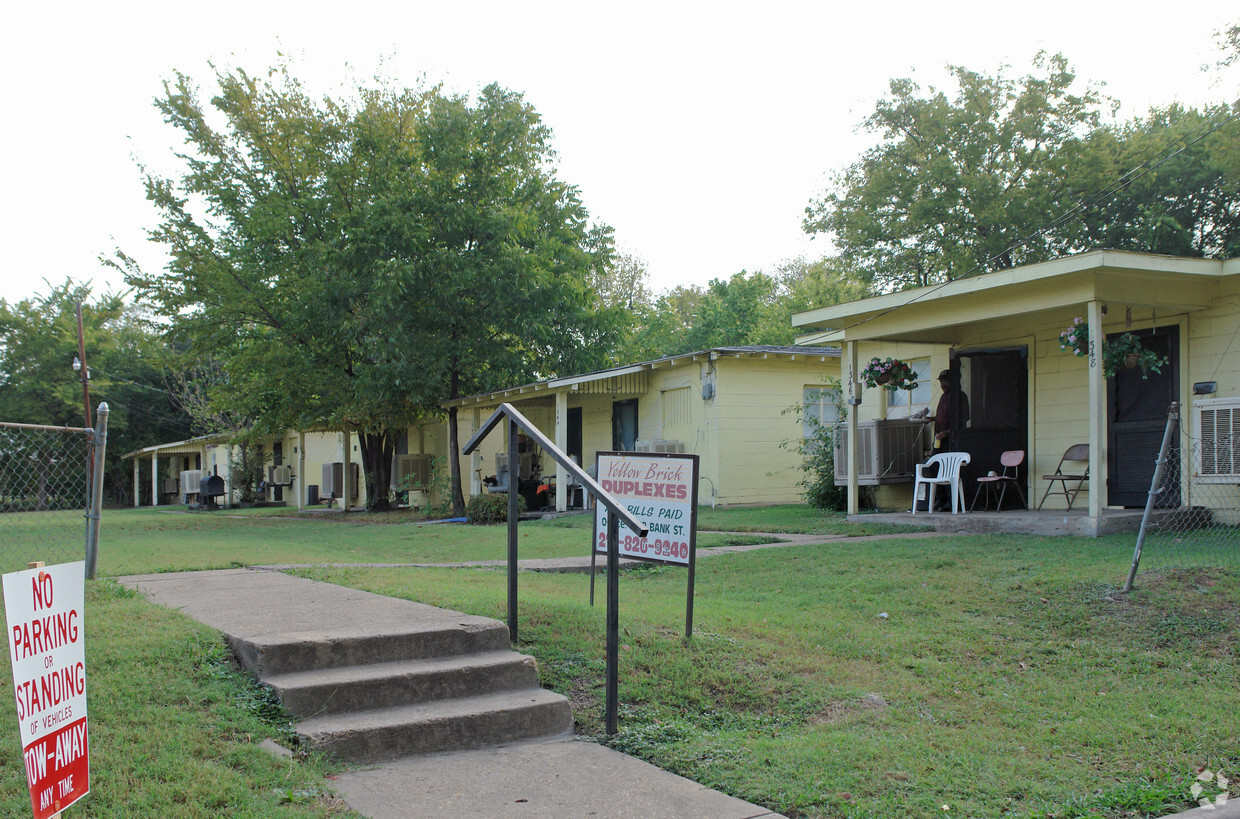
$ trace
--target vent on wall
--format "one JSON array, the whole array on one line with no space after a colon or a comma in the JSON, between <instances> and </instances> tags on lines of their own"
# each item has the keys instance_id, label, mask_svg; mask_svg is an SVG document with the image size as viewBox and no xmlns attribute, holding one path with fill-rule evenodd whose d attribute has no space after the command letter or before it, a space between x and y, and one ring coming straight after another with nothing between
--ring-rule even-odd
<instances>
[{"instance_id":1,"label":"vent on wall","mask_svg":"<svg viewBox=\"0 0 1240 819\"><path fill-rule=\"evenodd\" d=\"M641 452L664 453L685 453L684 444L677 440L653 439L646 440L637 440L635 444L635 452Z\"/></svg>"},{"instance_id":2,"label":"vent on wall","mask_svg":"<svg viewBox=\"0 0 1240 819\"><path fill-rule=\"evenodd\" d=\"M413 486L428 486L431 479L431 462L432 456L428 454L408 454L395 456L395 467L393 473L393 478L395 482L405 481L406 485Z\"/></svg>"},{"instance_id":3,"label":"vent on wall","mask_svg":"<svg viewBox=\"0 0 1240 819\"><path fill-rule=\"evenodd\" d=\"M1195 461L1195 476L1201 483L1240 483L1240 398L1197 399L1193 404L1194 424L1197 437L1200 442L1200 451Z\"/></svg>"}]
</instances>

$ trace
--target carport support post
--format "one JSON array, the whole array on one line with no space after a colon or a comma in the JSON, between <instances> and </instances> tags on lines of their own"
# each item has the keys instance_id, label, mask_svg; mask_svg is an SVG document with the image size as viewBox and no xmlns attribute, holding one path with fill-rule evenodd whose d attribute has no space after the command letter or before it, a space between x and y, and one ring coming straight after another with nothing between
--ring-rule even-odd
<instances>
[{"instance_id":1,"label":"carport support post","mask_svg":"<svg viewBox=\"0 0 1240 819\"><path fill-rule=\"evenodd\" d=\"M133 461L133 507L137 509L140 505L140 494L139 490L140 476L139 463L140 459L135 454Z\"/></svg>"},{"instance_id":2,"label":"carport support post","mask_svg":"<svg viewBox=\"0 0 1240 819\"><path fill-rule=\"evenodd\" d=\"M858 344L854 341L846 341L847 367L848 406L847 471L848 480L847 497L847 512L850 516L859 514L858 450L859 426L860 386L857 380L858 364Z\"/></svg>"},{"instance_id":3,"label":"carport support post","mask_svg":"<svg viewBox=\"0 0 1240 819\"><path fill-rule=\"evenodd\" d=\"M518 532L519 510L518 506L519 492L518 487L519 479L518 424L510 418L508 422L509 433L508 486L508 623L511 644L516 645L518 637L518 575Z\"/></svg>"},{"instance_id":4,"label":"carport support post","mask_svg":"<svg viewBox=\"0 0 1240 819\"><path fill-rule=\"evenodd\" d=\"M562 451L568 452L567 418L568 406L567 392L557 392L555 396L555 415L554 424L555 444ZM555 511L563 512L567 510L568 487L568 471L556 461Z\"/></svg>"},{"instance_id":5,"label":"carport support post","mask_svg":"<svg viewBox=\"0 0 1240 819\"><path fill-rule=\"evenodd\" d=\"M152 506L155 507L159 505L159 496L158 467L158 451L152 453L151 460L151 476L152 498Z\"/></svg>"},{"instance_id":6,"label":"carport support post","mask_svg":"<svg viewBox=\"0 0 1240 819\"><path fill-rule=\"evenodd\" d=\"M1105 339L1101 301L1093 300L1087 303L1087 319L1089 326L1089 352L1088 387L1090 416L1089 429L1090 462L1089 467L1089 497L1088 516L1099 523L1105 502L1107 454L1106 413L1106 381L1103 370L1103 346Z\"/></svg>"}]
</instances>

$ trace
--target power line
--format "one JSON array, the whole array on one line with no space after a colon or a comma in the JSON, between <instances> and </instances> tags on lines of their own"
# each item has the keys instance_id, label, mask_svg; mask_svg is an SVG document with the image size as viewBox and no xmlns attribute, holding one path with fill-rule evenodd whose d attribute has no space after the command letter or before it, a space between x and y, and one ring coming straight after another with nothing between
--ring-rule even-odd
<instances>
[{"instance_id":1,"label":"power line","mask_svg":"<svg viewBox=\"0 0 1240 819\"><path fill-rule=\"evenodd\" d=\"M1240 117L1240 100L1236 100L1235 111L1171 153L1156 162L1155 158L1170 148L1162 148L1152 156L1118 178L1089 200L1077 204L1045 226L1023 238L1017 240L1000 252L975 265L960 276L924 289L906 301L868 317L847 325L843 329L848 330L890 314L930 296L956 281L970 277L980 272L988 272L987 267L996 260L1041 236L1081 212L1111 198L1137 180L1147 175L1232 121ZM1193 130L1200 130L1209 125L1208 121Z\"/></svg>"}]
</instances>

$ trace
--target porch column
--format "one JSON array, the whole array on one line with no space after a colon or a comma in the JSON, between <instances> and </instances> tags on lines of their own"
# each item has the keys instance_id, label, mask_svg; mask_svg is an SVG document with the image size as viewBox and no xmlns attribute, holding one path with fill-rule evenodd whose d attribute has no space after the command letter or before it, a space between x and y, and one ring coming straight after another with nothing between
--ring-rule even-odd
<instances>
[{"instance_id":1,"label":"porch column","mask_svg":"<svg viewBox=\"0 0 1240 819\"><path fill-rule=\"evenodd\" d=\"M140 504L139 499L139 486L140 482L139 465L139 458L135 455L133 462L133 504L134 508L138 508Z\"/></svg>"},{"instance_id":2,"label":"porch column","mask_svg":"<svg viewBox=\"0 0 1240 819\"><path fill-rule=\"evenodd\" d=\"M307 481L305 477L305 432L299 430L298 435L298 469L296 483L297 481L297 507L299 511L308 503L307 490Z\"/></svg>"},{"instance_id":3,"label":"porch column","mask_svg":"<svg viewBox=\"0 0 1240 819\"><path fill-rule=\"evenodd\" d=\"M555 419L554 440L556 447L565 452L567 451L567 415L568 409L567 392L557 392L555 396ZM557 460L556 470L555 508L557 512L563 512L567 510L568 487L568 472Z\"/></svg>"},{"instance_id":4,"label":"porch column","mask_svg":"<svg viewBox=\"0 0 1240 819\"><path fill-rule=\"evenodd\" d=\"M152 453L151 460L151 475L152 497L152 506L159 506L159 492L158 469L158 453Z\"/></svg>"},{"instance_id":5,"label":"porch column","mask_svg":"<svg viewBox=\"0 0 1240 819\"><path fill-rule=\"evenodd\" d=\"M852 515L859 514L858 452L859 424L858 412L861 401L860 385L857 381L858 365L858 343L850 340L846 342L845 348L848 418L848 435L847 456L848 476L847 499L847 514Z\"/></svg>"},{"instance_id":6,"label":"porch column","mask_svg":"<svg viewBox=\"0 0 1240 819\"><path fill-rule=\"evenodd\" d=\"M1102 321L1101 301L1093 300L1087 303L1087 319L1089 326L1089 404L1090 418L1088 427L1090 452L1088 489L1089 493L1088 515L1096 520L1100 519L1105 502L1107 453L1106 404L1106 381L1103 370L1102 347L1105 336Z\"/></svg>"},{"instance_id":7,"label":"porch column","mask_svg":"<svg viewBox=\"0 0 1240 819\"><path fill-rule=\"evenodd\" d=\"M480 474L481 466L481 453L478 449L469 455L469 462L471 497L482 494L482 490ZM472 429L471 436L480 430L482 421L480 408L475 406L472 411Z\"/></svg>"},{"instance_id":8,"label":"porch column","mask_svg":"<svg viewBox=\"0 0 1240 819\"><path fill-rule=\"evenodd\" d=\"M345 429L342 432L343 451L342 482L342 493L341 506L342 510L347 512L349 508L351 497L350 477L351 437L349 430Z\"/></svg>"}]
</instances>

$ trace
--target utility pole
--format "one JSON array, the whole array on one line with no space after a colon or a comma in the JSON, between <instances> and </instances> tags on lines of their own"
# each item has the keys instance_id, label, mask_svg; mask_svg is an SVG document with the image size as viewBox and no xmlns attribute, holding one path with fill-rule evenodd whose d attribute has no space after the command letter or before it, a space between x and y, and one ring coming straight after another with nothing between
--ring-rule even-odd
<instances>
[{"instance_id":1,"label":"utility pole","mask_svg":"<svg viewBox=\"0 0 1240 819\"><path fill-rule=\"evenodd\" d=\"M78 343L78 355L74 362L74 369L79 371L82 383L85 424L85 428L93 428L91 417L89 390L89 376L85 352L82 312L82 303L78 302L76 312Z\"/></svg>"}]
</instances>

